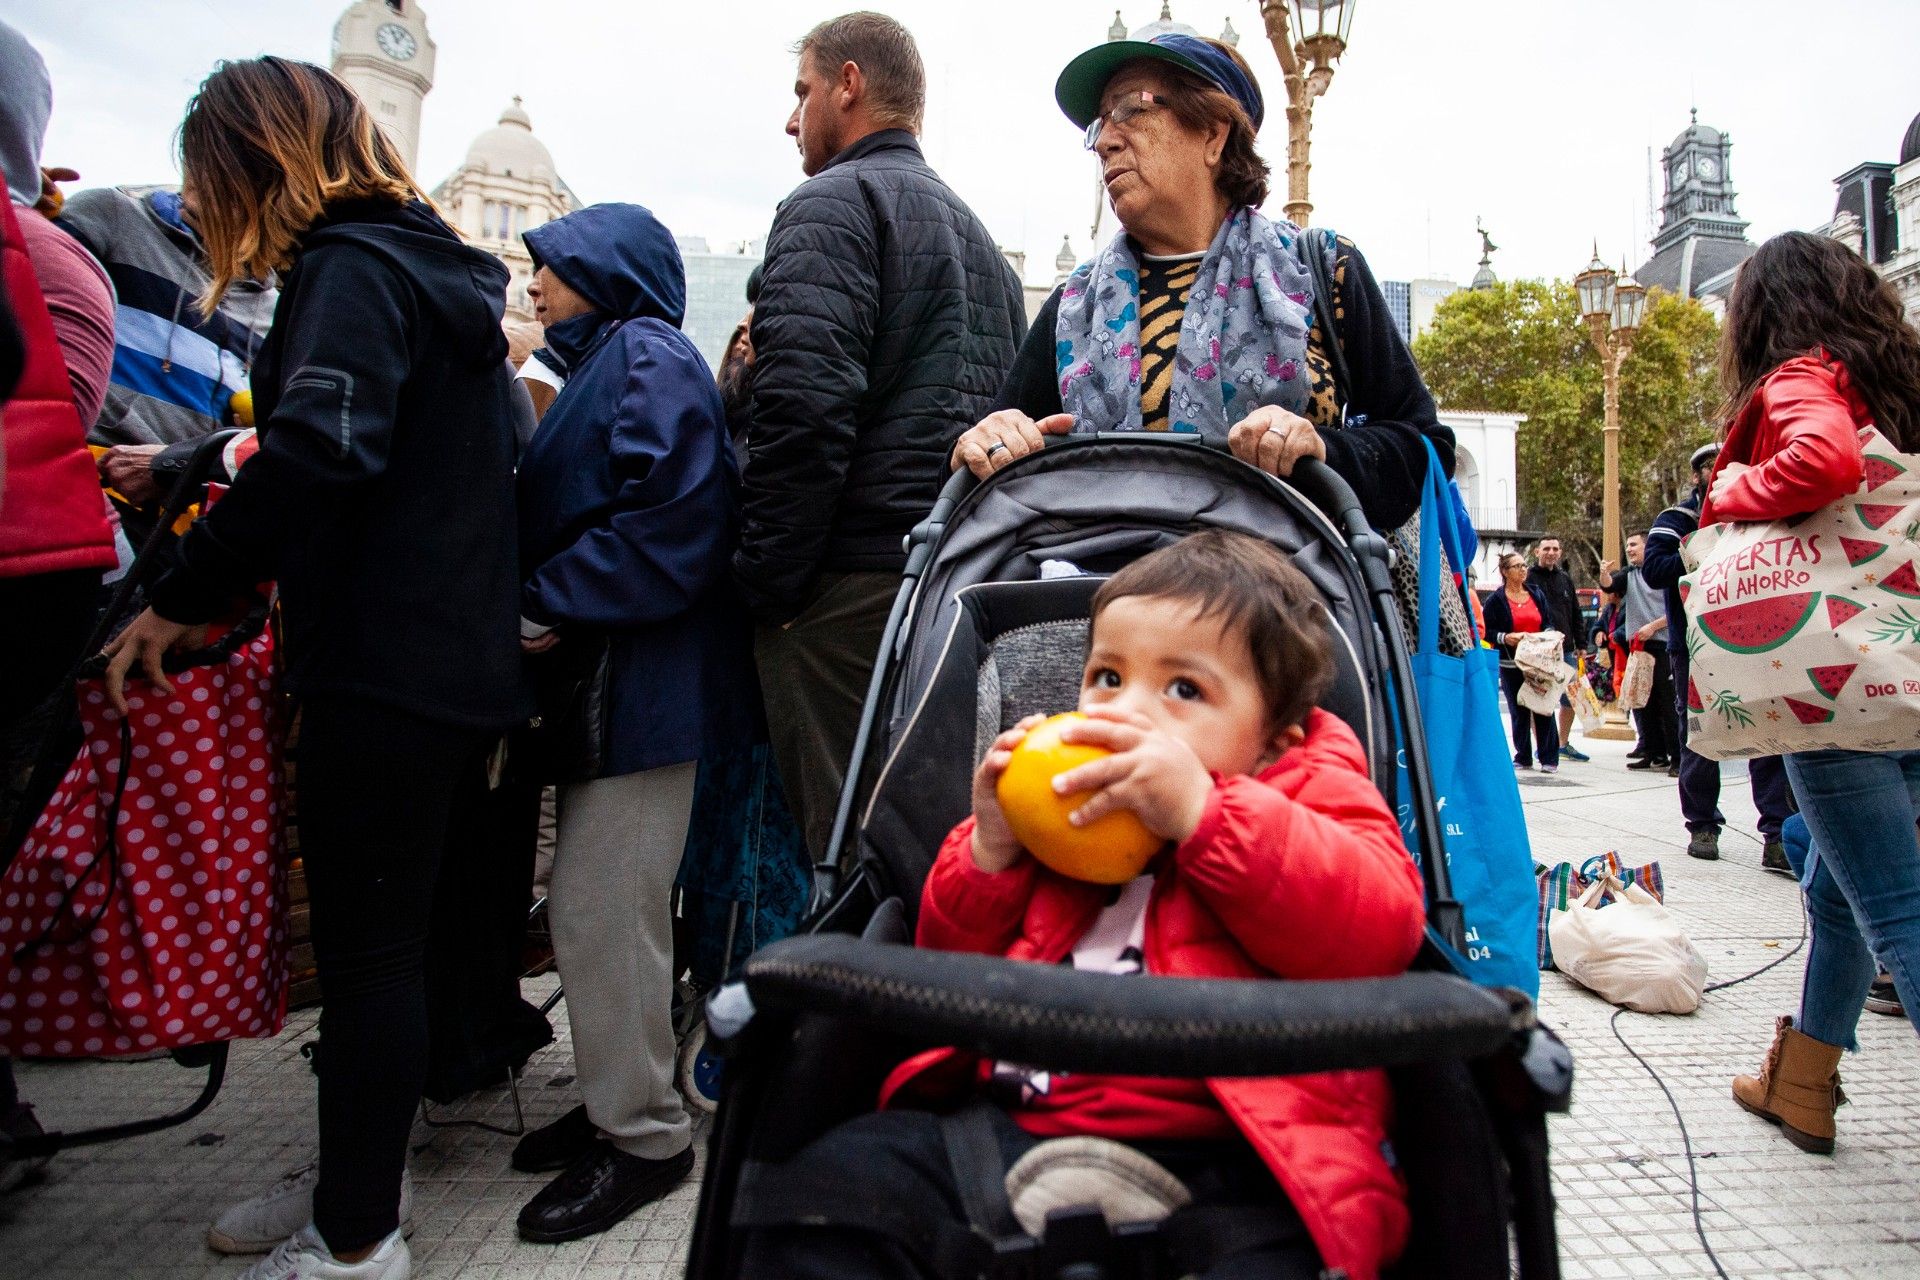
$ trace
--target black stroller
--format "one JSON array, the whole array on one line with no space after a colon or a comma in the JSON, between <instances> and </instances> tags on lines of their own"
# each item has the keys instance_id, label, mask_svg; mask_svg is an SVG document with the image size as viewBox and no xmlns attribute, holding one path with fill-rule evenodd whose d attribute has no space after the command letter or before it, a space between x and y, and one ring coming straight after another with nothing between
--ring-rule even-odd
<instances>
[{"instance_id":1,"label":"black stroller","mask_svg":"<svg viewBox=\"0 0 1920 1280\"><path fill-rule=\"evenodd\" d=\"M1278 1075L1388 1067L1396 1098L1395 1145L1409 1188L1413 1231L1396 1278L1506 1278L1551 1280L1558 1272L1544 1117L1569 1105L1571 1057L1519 992L1481 988L1454 973L1446 955L1461 945L1461 908L1452 900L1419 712L1388 573L1387 543L1367 526L1353 491L1323 463L1303 464L1288 485L1188 438L1125 434L1065 439L977 484L962 470L908 541L908 567L882 646L807 931L759 952L709 1002L710 1035L729 1055L687 1275L717 1280L738 1270L741 1220L768 1221L750 1170L783 1160L836 1123L872 1110L882 1075L910 1053L943 1044L1062 1070L1193 1077ZM1102 575L1191 531L1222 527L1256 534L1283 548L1322 592L1336 638L1337 678L1321 705L1349 724L1367 752L1374 780L1393 803L1396 752L1404 742L1428 902L1429 940L1413 973L1393 979L1316 982L1125 978L909 947L920 889L946 831L969 811L970 771L993 736L1028 713L1075 705L1091 599ZM1054 1211L1042 1237L975 1230L940 1246L955 1275L1090 1280L1182 1275L1170 1229L1108 1223L1093 1209ZM859 1221L824 1186L790 1221ZM1047 560L1069 561L1090 577L1042 575Z\"/></svg>"}]
</instances>

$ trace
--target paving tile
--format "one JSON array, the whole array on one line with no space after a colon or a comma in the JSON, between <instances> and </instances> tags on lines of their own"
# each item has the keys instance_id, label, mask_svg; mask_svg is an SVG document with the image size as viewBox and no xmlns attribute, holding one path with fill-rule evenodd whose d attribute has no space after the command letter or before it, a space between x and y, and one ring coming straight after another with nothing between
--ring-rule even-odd
<instances>
[{"instance_id":1,"label":"paving tile","mask_svg":"<svg viewBox=\"0 0 1920 1280\"><path fill-rule=\"evenodd\" d=\"M1714 992L1691 1017L1622 1014L1617 1028L1672 1089L1694 1148L1702 1223L1730 1277L1920 1280L1920 1119L1907 1102L1920 1091L1920 1060L1907 1022L1864 1015L1860 1050L1841 1064L1852 1103L1840 1113L1840 1145L1833 1158L1806 1157L1730 1100L1730 1077L1759 1066L1776 1015L1796 1008L1804 951L1754 979ZM204 1225L229 1203L257 1191L312 1155L313 1078L298 1048L314 1034L314 1015L301 1012L275 1041L236 1044L225 1090L210 1110L186 1128L62 1155L42 1184L0 1199L0 1273L63 1280L110 1275L127 1280L231 1280L245 1265L205 1249ZM1661 1089L1614 1037L1611 1006L1551 972L1542 976L1541 1016L1566 1039L1577 1061L1573 1111L1550 1126L1566 1280L1712 1276L1694 1229L1692 1186L1680 1133ZM1803 933L1796 887L1760 870L1756 818L1742 770L1724 770L1722 860L1710 864L1688 859L1673 784L1625 771L1622 743L1584 744L1596 762L1563 767L1557 787L1523 786L1535 858L1576 861L1615 848L1631 863L1661 859L1671 904L1709 960L1713 982L1736 978L1792 951ZM546 1179L509 1170L513 1138L474 1129L417 1126L413 1137L416 1275L431 1280L662 1280L679 1275L691 1236L698 1188L691 1182L595 1240L536 1247L516 1238L515 1215ZM197 1078L165 1062L18 1065L23 1091L50 1125L68 1127L160 1112L191 1096ZM527 1124L553 1121L577 1102L565 1016L557 1018L557 1041L530 1061L520 1084ZM511 1127L513 1103L500 1088L433 1115ZM553 989L550 977L527 985L537 1001Z\"/></svg>"}]
</instances>

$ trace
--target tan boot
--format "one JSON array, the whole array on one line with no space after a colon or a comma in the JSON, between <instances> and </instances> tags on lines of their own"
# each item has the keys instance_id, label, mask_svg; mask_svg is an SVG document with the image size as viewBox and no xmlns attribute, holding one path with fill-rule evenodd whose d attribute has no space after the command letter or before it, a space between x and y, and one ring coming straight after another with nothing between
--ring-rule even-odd
<instances>
[{"instance_id":1,"label":"tan boot","mask_svg":"<svg viewBox=\"0 0 1920 1280\"><path fill-rule=\"evenodd\" d=\"M1791 1018L1783 1016L1777 1020L1776 1034L1758 1078L1742 1075L1733 1079L1732 1097L1746 1110L1780 1126L1786 1137L1804 1151L1830 1155L1834 1149L1836 1107L1846 1101L1837 1067L1844 1049L1814 1039L1795 1029Z\"/></svg>"}]
</instances>

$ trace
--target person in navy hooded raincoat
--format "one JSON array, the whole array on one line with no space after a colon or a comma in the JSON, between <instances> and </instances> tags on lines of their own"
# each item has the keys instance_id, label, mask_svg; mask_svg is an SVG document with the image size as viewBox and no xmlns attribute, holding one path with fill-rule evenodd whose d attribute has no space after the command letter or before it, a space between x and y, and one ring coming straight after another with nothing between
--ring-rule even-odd
<instances>
[{"instance_id":1,"label":"person in navy hooded raincoat","mask_svg":"<svg viewBox=\"0 0 1920 1280\"><path fill-rule=\"evenodd\" d=\"M727 604L726 574L735 537L737 475L715 377L681 329L685 292L683 265L671 234L646 208L603 203L525 233L537 273L529 293L546 328L547 349L565 365L566 384L536 431L519 467L523 645L530 653L608 638L609 664L601 776L559 789L557 850L549 900L585 1113L532 1136L515 1155L522 1167L565 1168L521 1211L518 1229L531 1241L561 1241L602 1231L679 1183L692 1167L690 1123L673 1083L671 891L689 824L698 758L714 736L732 730L728 687L751 688L740 615Z\"/></svg>"}]
</instances>

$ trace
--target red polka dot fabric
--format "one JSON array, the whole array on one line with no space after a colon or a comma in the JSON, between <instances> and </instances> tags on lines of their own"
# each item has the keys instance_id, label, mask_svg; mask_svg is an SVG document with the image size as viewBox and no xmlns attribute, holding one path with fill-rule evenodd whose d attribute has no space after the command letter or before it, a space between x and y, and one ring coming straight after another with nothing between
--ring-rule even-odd
<instances>
[{"instance_id":1,"label":"red polka dot fabric","mask_svg":"<svg viewBox=\"0 0 1920 1280\"><path fill-rule=\"evenodd\" d=\"M130 765L118 812L114 876L100 858L124 755L120 719L96 681L80 686L84 745L0 884L0 1052L23 1057L111 1057L277 1033L284 1022L287 962L281 741L270 635L263 635L222 663L177 673L171 698L144 682L128 682Z\"/></svg>"}]
</instances>

